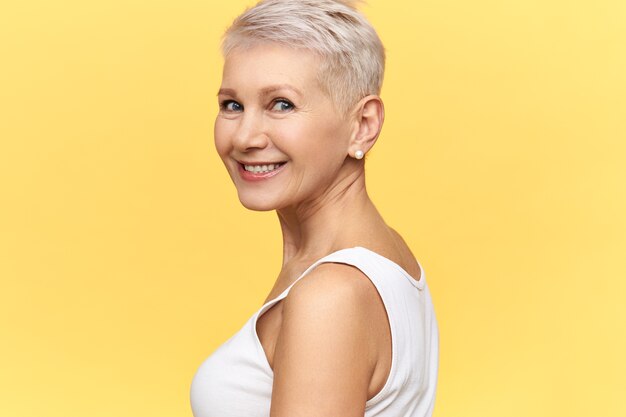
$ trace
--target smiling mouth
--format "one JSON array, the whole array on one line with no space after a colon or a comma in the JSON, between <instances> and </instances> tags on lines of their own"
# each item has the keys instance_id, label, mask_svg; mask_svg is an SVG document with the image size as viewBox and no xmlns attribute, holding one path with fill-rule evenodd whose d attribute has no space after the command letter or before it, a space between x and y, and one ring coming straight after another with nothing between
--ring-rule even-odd
<instances>
[{"instance_id":1,"label":"smiling mouth","mask_svg":"<svg viewBox=\"0 0 626 417\"><path fill-rule=\"evenodd\" d=\"M251 165L240 163L244 170L251 173L256 174L266 173L271 172L277 169L287 162L279 162L277 163Z\"/></svg>"}]
</instances>

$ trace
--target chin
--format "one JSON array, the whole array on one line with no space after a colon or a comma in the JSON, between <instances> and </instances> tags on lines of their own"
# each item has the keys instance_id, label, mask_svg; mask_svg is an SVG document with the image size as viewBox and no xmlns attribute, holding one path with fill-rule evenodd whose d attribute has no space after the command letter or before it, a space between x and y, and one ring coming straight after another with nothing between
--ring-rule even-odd
<instances>
[{"instance_id":1,"label":"chin","mask_svg":"<svg viewBox=\"0 0 626 417\"><path fill-rule=\"evenodd\" d=\"M269 198L259 195L250 196L242 195L241 192L238 196L241 203L244 207L250 210L257 211L270 211L279 208L277 202L273 199Z\"/></svg>"}]
</instances>

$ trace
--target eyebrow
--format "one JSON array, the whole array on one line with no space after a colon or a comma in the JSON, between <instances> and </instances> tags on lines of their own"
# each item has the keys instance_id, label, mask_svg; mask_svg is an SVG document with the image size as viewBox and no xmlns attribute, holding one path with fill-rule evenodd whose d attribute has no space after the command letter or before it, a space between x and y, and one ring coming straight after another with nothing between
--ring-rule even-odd
<instances>
[{"instance_id":1,"label":"eyebrow","mask_svg":"<svg viewBox=\"0 0 626 417\"><path fill-rule=\"evenodd\" d=\"M282 84L278 85L270 86L262 89L259 93L259 96L263 97L271 94L281 90L289 90L301 97L303 96L302 92L301 92L296 88L290 85L286 84ZM221 88L216 95L225 95L236 96L236 93L234 89L226 88Z\"/></svg>"}]
</instances>

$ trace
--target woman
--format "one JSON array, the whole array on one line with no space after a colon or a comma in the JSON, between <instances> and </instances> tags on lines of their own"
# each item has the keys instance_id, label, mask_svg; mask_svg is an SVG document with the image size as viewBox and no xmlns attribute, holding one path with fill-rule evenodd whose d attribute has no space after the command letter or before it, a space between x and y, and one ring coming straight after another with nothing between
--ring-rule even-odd
<instances>
[{"instance_id":1,"label":"woman","mask_svg":"<svg viewBox=\"0 0 626 417\"><path fill-rule=\"evenodd\" d=\"M399 234L387 225L368 196L365 185L364 155L372 148L382 128L384 113L380 92L384 68L384 49L374 29L348 0L264 0L237 18L225 34L223 45L224 63L222 84L218 95L220 110L215 123L215 146L234 183L241 203L251 210L277 210L283 236L283 267L264 304L246 324L207 359L197 371L190 390L194 417L295 417L353 416L416 417L432 415L438 366L438 330L430 296L422 269Z\"/></svg>"}]
</instances>

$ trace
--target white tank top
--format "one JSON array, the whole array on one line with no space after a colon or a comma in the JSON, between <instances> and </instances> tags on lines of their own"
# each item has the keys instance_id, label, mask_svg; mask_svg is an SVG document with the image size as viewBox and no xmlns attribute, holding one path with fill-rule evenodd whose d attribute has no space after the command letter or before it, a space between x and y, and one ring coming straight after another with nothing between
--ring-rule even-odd
<instances>
[{"instance_id":1,"label":"white tank top","mask_svg":"<svg viewBox=\"0 0 626 417\"><path fill-rule=\"evenodd\" d=\"M325 262L342 263L357 267L368 277L375 286L386 308L391 331L392 357L390 373L382 389L372 398L366 402L364 417L431 417L433 410L437 380L439 337L437 323L429 290L426 284L424 272L420 264L421 276L418 282L400 266L382 255L362 247L355 247L336 251L318 260L308 268L286 289L278 296L264 304L238 331L201 364L192 381L190 394L193 417L269 417L273 378L273 373L257 334L256 325L258 318L276 303L287 296L291 287L318 265Z\"/></svg>"}]
</instances>

